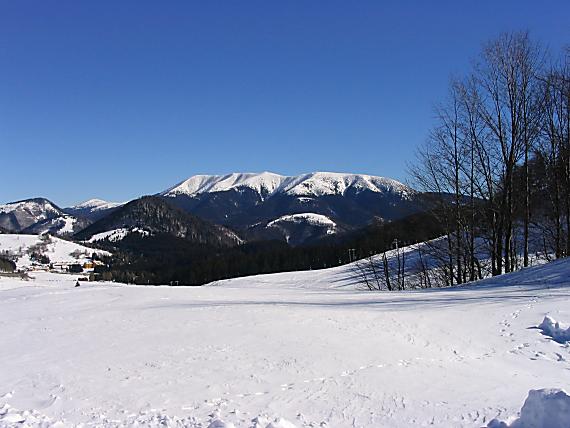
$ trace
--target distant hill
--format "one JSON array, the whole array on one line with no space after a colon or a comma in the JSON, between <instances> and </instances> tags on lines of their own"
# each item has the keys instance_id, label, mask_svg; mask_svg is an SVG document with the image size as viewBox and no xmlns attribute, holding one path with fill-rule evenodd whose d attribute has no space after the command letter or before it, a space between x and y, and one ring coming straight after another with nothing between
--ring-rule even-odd
<instances>
[{"instance_id":1,"label":"distant hill","mask_svg":"<svg viewBox=\"0 0 570 428\"><path fill-rule=\"evenodd\" d=\"M151 196L146 196L128 203L118 208L108 215L94 223L75 235L76 239L94 242L99 241L105 241L117 243L123 240L128 236L134 234L141 236L167 235L197 244L211 245L217 247L230 247L240 243L241 239L230 229L204 221L170 204L162 198Z\"/></svg>"},{"instance_id":2,"label":"distant hill","mask_svg":"<svg viewBox=\"0 0 570 428\"><path fill-rule=\"evenodd\" d=\"M90 199L79 204L69 207L63 209L64 212L73 216L85 218L94 222L106 216L124 204L125 203L120 203L110 202L99 199Z\"/></svg>"},{"instance_id":3,"label":"distant hill","mask_svg":"<svg viewBox=\"0 0 570 428\"><path fill-rule=\"evenodd\" d=\"M16 233L37 234L48 232L53 235L71 235L87 226L90 222L85 219L66 214L64 211L52 202L44 198L34 198L0 205L0 228L7 233Z\"/></svg>"},{"instance_id":4,"label":"distant hill","mask_svg":"<svg viewBox=\"0 0 570 428\"><path fill-rule=\"evenodd\" d=\"M0 227L10 232L19 232L28 227L38 222L57 217L63 214L62 210L50 201L44 198L33 198L9 203L0 206Z\"/></svg>"}]
</instances>

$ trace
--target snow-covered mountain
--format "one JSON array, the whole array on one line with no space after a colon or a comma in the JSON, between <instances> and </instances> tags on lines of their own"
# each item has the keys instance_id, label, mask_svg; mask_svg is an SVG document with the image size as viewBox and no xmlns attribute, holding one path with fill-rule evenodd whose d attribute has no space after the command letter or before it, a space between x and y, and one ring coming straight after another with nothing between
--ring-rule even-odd
<instances>
[{"instance_id":1,"label":"snow-covered mountain","mask_svg":"<svg viewBox=\"0 0 570 428\"><path fill-rule=\"evenodd\" d=\"M399 193L403 195L412 195L414 191L400 182L389 178L360 174L350 174L326 172L317 172L295 176L284 176L269 172L260 173L235 173L224 175L195 175L168 189L161 194L165 196L177 196L181 195L196 196L204 193L225 192L225 191L251 189L263 199L276 194L285 194L294 196L317 197L327 195L344 195L351 190L356 193L368 190L377 193Z\"/></svg>"},{"instance_id":2,"label":"snow-covered mountain","mask_svg":"<svg viewBox=\"0 0 570 428\"><path fill-rule=\"evenodd\" d=\"M0 205L0 226L4 229L10 232L19 232L39 222L55 218L64 214L62 210L50 201L44 198L34 198Z\"/></svg>"},{"instance_id":3,"label":"snow-covered mountain","mask_svg":"<svg viewBox=\"0 0 570 428\"><path fill-rule=\"evenodd\" d=\"M125 203L109 202L104 200L93 198L95 199L90 199L79 204L62 209L67 213L76 216L85 218L94 221L104 217L124 204Z\"/></svg>"},{"instance_id":4,"label":"snow-covered mountain","mask_svg":"<svg viewBox=\"0 0 570 428\"><path fill-rule=\"evenodd\" d=\"M197 244L206 244L221 247L229 247L242 243L241 239L231 230L219 225L211 224L171 205L164 199L159 197L147 196L132 201L120 207L105 217L92 224L74 236L78 239L91 242L107 241L117 243L130 236L143 237L158 235L182 239Z\"/></svg>"},{"instance_id":5,"label":"snow-covered mountain","mask_svg":"<svg viewBox=\"0 0 570 428\"><path fill-rule=\"evenodd\" d=\"M272 194L281 187L282 184L287 177L269 172L257 173L235 173L224 175L195 175L162 192L162 196L176 196L180 195L195 196L205 193L223 192L231 190L248 189L254 190L262 198Z\"/></svg>"},{"instance_id":6,"label":"snow-covered mountain","mask_svg":"<svg viewBox=\"0 0 570 428\"><path fill-rule=\"evenodd\" d=\"M363 227L377 220L388 221L400 219L421 209L416 191L393 179L371 175L318 172L293 176L286 176L268 172L256 173L235 173L224 175L195 175L158 194L173 205L207 221L234 229L245 239L283 239L295 245L318 239L325 236ZM46 199L38 198L0 205L0 229L10 233L48 233L62 235L74 234L120 209L125 203L110 202L99 199L91 199L76 205L62 209ZM316 217L328 219L335 228L313 222Z\"/></svg>"},{"instance_id":7,"label":"snow-covered mountain","mask_svg":"<svg viewBox=\"0 0 570 428\"><path fill-rule=\"evenodd\" d=\"M236 173L224 175L195 175L159 194L189 212L213 222L238 228L247 238L249 231L257 239L275 238L276 224L285 225L284 218L309 213L314 216L295 217L294 222L287 221L288 226L295 226L297 237L305 236L315 239L318 235L325 236L331 233L328 227L315 228L314 215L327 217L332 223L344 225L347 229L363 227L377 219L390 221L398 219L418 211L417 194L413 189L393 179L362 174L350 174L326 172L318 172L293 176L285 176L269 172L257 173ZM259 224L267 226L272 222L274 227L259 228ZM309 229L298 231L303 224ZM293 236L284 231L282 237ZM295 239L289 242L304 243Z\"/></svg>"},{"instance_id":8,"label":"snow-covered mountain","mask_svg":"<svg viewBox=\"0 0 570 428\"><path fill-rule=\"evenodd\" d=\"M34 198L0 205L0 227L8 233L40 234L46 232L51 234L60 236L71 235L86 227L90 222L89 220L64 213L66 212L50 201L44 198Z\"/></svg>"}]
</instances>

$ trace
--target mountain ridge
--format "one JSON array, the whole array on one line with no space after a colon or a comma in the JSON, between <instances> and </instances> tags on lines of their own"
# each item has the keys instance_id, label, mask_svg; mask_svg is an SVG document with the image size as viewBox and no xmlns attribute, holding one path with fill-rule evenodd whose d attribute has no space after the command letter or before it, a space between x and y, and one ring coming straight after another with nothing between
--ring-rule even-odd
<instances>
[{"instance_id":1,"label":"mountain ridge","mask_svg":"<svg viewBox=\"0 0 570 428\"><path fill-rule=\"evenodd\" d=\"M179 195L194 196L206 193L220 192L244 188L252 189L262 196L266 197L281 193L296 196L319 196L344 194L349 187L358 190L369 190L374 192L393 191L405 193L414 193L415 191L399 181L390 178L365 174L327 172L321 171L290 176L282 175L267 171L259 173L233 173L222 175L194 175L182 181L160 193L161 196L175 196Z\"/></svg>"},{"instance_id":2,"label":"mountain ridge","mask_svg":"<svg viewBox=\"0 0 570 428\"><path fill-rule=\"evenodd\" d=\"M184 210L212 222L229 226L239 231L243 237L259 240L276 238L276 230L274 221L287 216L309 213L323 216L344 227L332 228L312 225L308 216L304 222L300 217L288 222L286 235L288 242L302 244L307 236L314 240L324 236L366 226L376 221L392 221L421 210L417 192L399 181L389 178L364 174L321 172L316 172L294 176L285 176L266 171L261 173L234 173L223 175L195 175L158 194Z\"/></svg>"}]
</instances>

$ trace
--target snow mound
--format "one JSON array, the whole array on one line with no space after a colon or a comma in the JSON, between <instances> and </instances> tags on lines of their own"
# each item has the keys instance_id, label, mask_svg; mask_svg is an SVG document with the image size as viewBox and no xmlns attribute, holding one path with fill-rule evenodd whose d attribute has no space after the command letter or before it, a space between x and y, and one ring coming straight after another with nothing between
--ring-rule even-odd
<instances>
[{"instance_id":1,"label":"snow mound","mask_svg":"<svg viewBox=\"0 0 570 428\"><path fill-rule=\"evenodd\" d=\"M287 420L282 418L278 418L272 422L267 425L266 428L296 428L296 425L295 425Z\"/></svg>"},{"instance_id":2,"label":"snow mound","mask_svg":"<svg viewBox=\"0 0 570 428\"><path fill-rule=\"evenodd\" d=\"M486 426L489 428L566 428L570 427L570 397L565 391L558 389L541 389L539 390L531 390L521 410L520 417L510 423L494 419Z\"/></svg>"},{"instance_id":3,"label":"snow mound","mask_svg":"<svg viewBox=\"0 0 570 428\"><path fill-rule=\"evenodd\" d=\"M25 427L49 427L64 426L60 422L59 424L55 423L47 417L36 411L20 411L7 404L0 407L0 428Z\"/></svg>"},{"instance_id":4,"label":"snow mound","mask_svg":"<svg viewBox=\"0 0 570 428\"><path fill-rule=\"evenodd\" d=\"M215 420L211 422L208 426L208 428L235 428L235 426L233 423L225 422L224 421L219 419L215 419Z\"/></svg>"},{"instance_id":5,"label":"snow mound","mask_svg":"<svg viewBox=\"0 0 570 428\"><path fill-rule=\"evenodd\" d=\"M549 316L545 316L544 320L542 322L538 327L542 331L544 335L551 337L555 342L563 343L570 342L570 327L565 329L561 327L559 323Z\"/></svg>"}]
</instances>

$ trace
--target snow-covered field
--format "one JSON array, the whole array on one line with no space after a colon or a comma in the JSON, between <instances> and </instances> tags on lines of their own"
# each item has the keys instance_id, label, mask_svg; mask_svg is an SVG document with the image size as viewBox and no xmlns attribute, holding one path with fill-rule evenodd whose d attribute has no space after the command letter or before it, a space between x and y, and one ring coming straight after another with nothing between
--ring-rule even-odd
<instances>
[{"instance_id":1,"label":"snow-covered field","mask_svg":"<svg viewBox=\"0 0 570 428\"><path fill-rule=\"evenodd\" d=\"M32 282L0 277L0 426L82 426L86 427L153 426L225 427L221 420L239 427L409 427L413 426L484 427L494 418L506 421L516 416L531 389L570 387L570 347L561 335L555 342L547 333L564 331L570 321L570 259L533 268L463 288L397 292L365 292L351 288L348 268L258 276L218 282L214 286L194 288L125 286L116 284L88 283L74 289L75 276L38 273ZM568 404L563 395L562 400L556 409ZM543 324L546 314L553 320Z\"/></svg>"}]
</instances>

